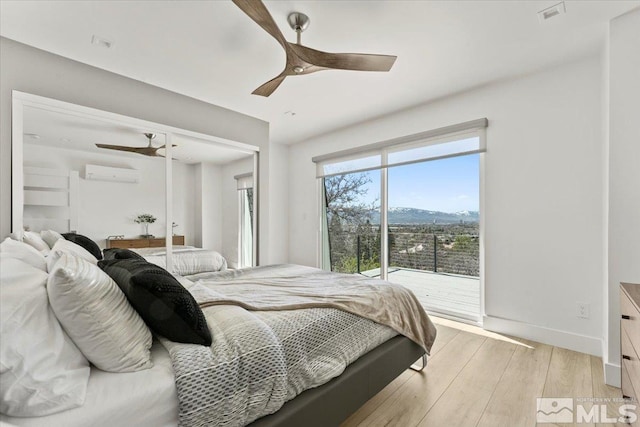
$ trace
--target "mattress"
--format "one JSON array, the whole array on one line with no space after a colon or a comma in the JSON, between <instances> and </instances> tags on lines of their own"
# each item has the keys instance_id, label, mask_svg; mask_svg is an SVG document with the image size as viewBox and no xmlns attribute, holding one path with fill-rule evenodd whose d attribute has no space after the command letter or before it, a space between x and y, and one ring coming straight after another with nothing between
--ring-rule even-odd
<instances>
[{"instance_id":1,"label":"mattress","mask_svg":"<svg viewBox=\"0 0 640 427\"><path fill-rule=\"evenodd\" d=\"M92 366L87 391L85 404L78 408L43 417L26 418L8 417L0 414L0 421L17 426L29 426L102 427L125 426L148 427L175 427L178 422L178 403L172 364L168 353L160 343L155 341L151 350L152 360L154 365L151 369L130 373L107 373Z\"/></svg>"}]
</instances>

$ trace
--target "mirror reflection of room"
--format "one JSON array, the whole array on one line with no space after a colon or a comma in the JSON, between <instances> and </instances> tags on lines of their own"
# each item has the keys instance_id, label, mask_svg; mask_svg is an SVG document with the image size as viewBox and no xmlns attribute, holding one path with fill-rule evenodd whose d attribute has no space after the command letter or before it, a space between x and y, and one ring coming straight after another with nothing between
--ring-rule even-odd
<instances>
[{"instance_id":1,"label":"mirror reflection of room","mask_svg":"<svg viewBox=\"0 0 640 427\"><path fill-rule=\"evenodd\" d=\"M164 246L166 197L164 150L155 148L164 146L165 135L99 120L92 119L25 106L24 113L23 160L24 172L24 204L23 227L35 232L50 229L61 233L74 232L87 236L103 248L110 247L110 241L116 239L141 239L131 243L132 247L144 245L143 240L155 239L154 245ZM175 210L179 215L184 209L176 202ZM138 152L125 150L146 150L150 146L152 150ZM147 222L139 222L145 215ZM182 173L179 166L175 173Z\"/></svg>"},{"instance_id":2,"label":"mirror reflection of room","mask_svg":"<svg viewBox=\"0 0 640 427\"><path fill-rule=\"evenodd\" d=\"M172 246L172 271L189 275L201 267L218 269L253 266L251 230L253 223L247 226L240 216L244 205L238 203L239 194L234 176L238 173L251 176L254 154L184 134L171 134L172 158L170 175L171 195L171 224L167 220L167 200L166 135L153 130L40 108L25 106L23 128L24 203L22 216L24 229L36 232L51 230L61 233L76 233L87 237L97 243L100 249L121 248L131 249L160 266L167 267L167 244ZM203 266L194 265L194 259L201 259Z\"/></svg>"}]
</instances>

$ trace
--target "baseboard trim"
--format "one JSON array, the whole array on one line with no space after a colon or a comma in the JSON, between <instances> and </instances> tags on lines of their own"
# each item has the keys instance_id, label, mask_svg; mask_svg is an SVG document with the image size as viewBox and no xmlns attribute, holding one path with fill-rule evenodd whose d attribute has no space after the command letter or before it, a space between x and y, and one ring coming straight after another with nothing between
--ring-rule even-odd
<instances>
[{"instance_id":1,"label":"baseboard trim","mask_svg":"<svg viewBox=\"0 0 640 427\"><path fill-rule=\"evenodd\" d=\"M605 383L608 385L620 388L621 386L621 369L620 365L613 364L609 363L604 363L604 369Z\"/></svg>"},{"instance_id":2,"label":"baseboard trim","mask_svg":"<svg viewBox=\"0 0 640 427\"><path fill-rule=\"evenodd\" d=\"M495 332L507 334L571 350L596 356L602 357L602 339L544 327L503 318L491 316L483 316L483 328Z\"/></svg>"}]
</instances>

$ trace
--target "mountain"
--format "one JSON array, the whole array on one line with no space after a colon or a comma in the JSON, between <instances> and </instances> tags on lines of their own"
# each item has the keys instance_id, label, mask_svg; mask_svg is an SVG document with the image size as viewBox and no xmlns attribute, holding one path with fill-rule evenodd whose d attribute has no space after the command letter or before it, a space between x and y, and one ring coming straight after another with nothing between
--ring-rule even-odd
<instances>
[{"instance_id":1,"label":"mountain","mask_svg":"<svg viewBox=\"0 0 640 427\"><path fill-rule=\"evenodd\" d=\"M479 211L463 211L451 213L412 208L396 207L390 207L388 214L388 224L431 224L435 223L442 224L451 224L463 222L479 222ZM374 224L380 224L380 216L378 211L371 211L372 218L371 221Z\"/></svg>"}]
</instances>

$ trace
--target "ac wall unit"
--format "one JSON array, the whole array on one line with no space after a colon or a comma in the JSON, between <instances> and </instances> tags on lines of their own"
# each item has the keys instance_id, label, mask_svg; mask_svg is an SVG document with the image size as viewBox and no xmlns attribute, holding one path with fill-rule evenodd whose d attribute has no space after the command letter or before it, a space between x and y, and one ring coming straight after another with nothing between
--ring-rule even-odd
<instances>
[{"instance_id":1,"label":"ac wall unit","mask_svg":"<svg viewBox=\"0 0 640 427\"><path fill-rule=\"evenodd\" d=\"M85 179L89 180L106 181L130 183L138 183L140 179L140 171L133 169L116 168L87 164L85 167Z\"/></svg>"}]
</instances>

